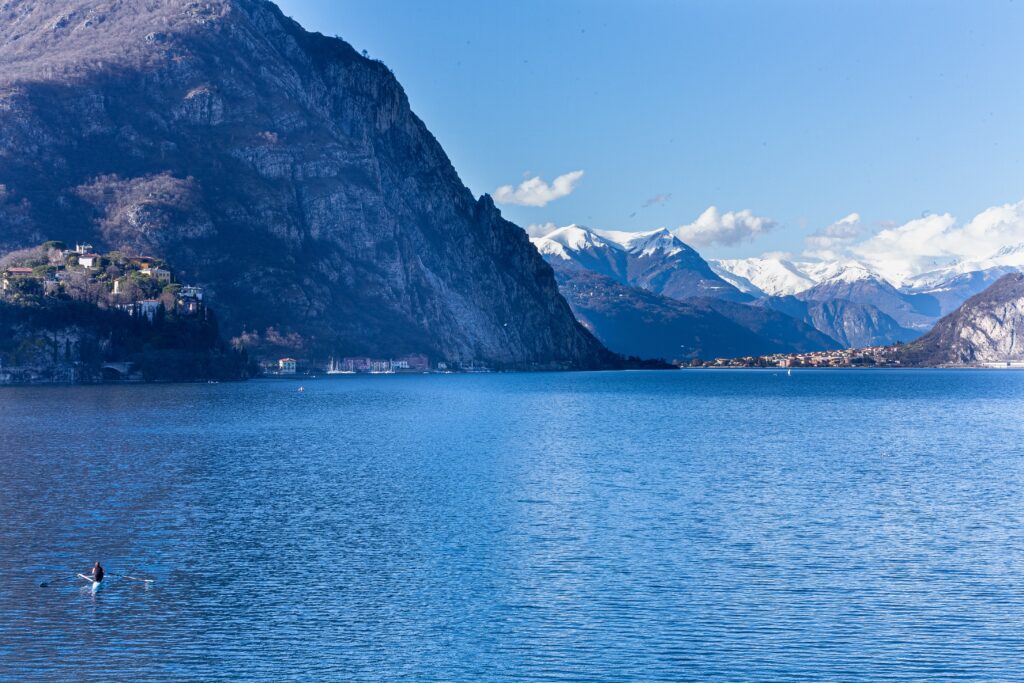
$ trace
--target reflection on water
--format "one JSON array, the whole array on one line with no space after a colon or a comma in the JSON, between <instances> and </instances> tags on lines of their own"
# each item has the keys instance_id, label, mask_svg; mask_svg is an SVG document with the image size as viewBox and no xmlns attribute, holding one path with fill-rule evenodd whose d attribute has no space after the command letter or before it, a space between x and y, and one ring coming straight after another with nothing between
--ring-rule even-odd
<instances>
[{"instance_id":1,"label":"reflection on water","mask_svg":"<svg viewBox=\"0 0 1024 683\"><path fill-rule=\"evenodd\" d=\"M1005 680L1024 677L1022 483L1024 375L1010 372L688 372L341 378L299 382L265 381L242 384L0 389L0 678L40 680L324 678L465 680L896 679ZM100 559L110 573L156 578L151 586L112 575L96 594L68 577Z\"/></svg>"}]
</instances>

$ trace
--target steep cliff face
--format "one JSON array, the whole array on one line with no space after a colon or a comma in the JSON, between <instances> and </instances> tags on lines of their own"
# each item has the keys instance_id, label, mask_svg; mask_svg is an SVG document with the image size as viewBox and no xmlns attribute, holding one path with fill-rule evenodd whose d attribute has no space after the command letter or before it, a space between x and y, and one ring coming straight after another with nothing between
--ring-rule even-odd
<instances>
[{"instance_id":1,"label":"steep cliff face","mask_svg":"<svg viewBox=\"0 0 1024 683\"><path fill-rule=\"evenodd\" d=\"M815 301L804 301L792 295L766 297L757 301L756 305L779 311L804 322L839 342L843 347L851 348L908 342L920 336L920 332L903 328L890 317L874 306L839 300Z\"/></svg>"},{"instance_id":2,"label":"steep cliff face","mask_svg":"<svg viewBox=\"0 0 1024 683\"><path fill-rule=\"evenodd\" d=\"M927 365L962 364L1024 360L1024 274L1014 273L1005 275L984 291L970 298L957 310L941 319L929 333L907 347L904 354L908 363Z\"/></svg>"},{"instance_id":3,"label":"steep cliff face","mask_svg":"<svg viewBox=\"0 0 1024 683\"><path fill-rule=\"evenodd\" d=\"M312 353L398 353L418 350L454 360L472 358L521 367L559 363L588 368L608 361L607 351L574 320L548 268L520 229L503 219L488 197L476 200L461 182L439 144L412 111L400 85L383 64L360 56L347 42L307 32L265 0L136 0L7 0L0 11L0 248L18 248L49 238L92 241L102 246L164 256L179 265L178 279L207 285L229 332L269 330Z\"/></svg>"}]
</instances>

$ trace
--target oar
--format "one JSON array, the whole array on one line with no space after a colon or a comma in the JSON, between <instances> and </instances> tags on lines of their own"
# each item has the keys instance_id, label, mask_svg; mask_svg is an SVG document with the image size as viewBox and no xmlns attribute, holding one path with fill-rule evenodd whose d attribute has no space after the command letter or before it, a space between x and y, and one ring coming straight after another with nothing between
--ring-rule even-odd
<instances>
[{"instance_id":1,"label":"oar","mask_svg":"<svg viewBox=\"0 0 1024 683\"><path fill-rule=\"evenodd\" d=\"M156 581L153 579L147 579L126 575L117 575L121 578L143 582L149 583Z\"/></svg>"},{"instance_id":2,"label":"oar","mask_svg":"<svg viewBox=\"0 0 1024 683\"><path fill-rule=\"evenodd\" d=\"M44 581L40 583L40 587L48 587L50 583L54 583L59 581L70 580L68 579L78 578L77 575L72 575L70 576L65 576L52 579L48 581Z\"/></svg>"},{"instance_id":3,"label":"oar","mask_svg":"<svg viewBox=\"0 0 1024 683\"><path fill-rule=\"evenodd\" d=\"M132 576L130 572L133 572L135 568L134 567L125 574L111 574L114 576L121 578L143 582L149 583L156 581L152 579L146 579Z\"/></svg>"}]
</instances>

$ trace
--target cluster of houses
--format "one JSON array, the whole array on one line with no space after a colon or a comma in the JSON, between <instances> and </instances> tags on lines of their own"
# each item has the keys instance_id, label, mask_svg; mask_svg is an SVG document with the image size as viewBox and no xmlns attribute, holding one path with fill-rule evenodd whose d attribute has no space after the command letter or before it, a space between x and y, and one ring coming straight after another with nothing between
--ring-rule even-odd
<instances>
[{"instance_id":1,"label":"cluster of houses","mask_svg":"<svg viewBox=\"0 0 1024 683\"><path fill-rule=\"evenodd\" d=\"M426 355L419 353L410 353L397 358L383 359L364 356L354 356L337 359L331 358L326 366L315 364L308 364L291 357L286 357L271 361L263 361L261 365L264 375L285 376L301 374L320 374L335 375L419 373L431 372L448 373L455 371L464 372L491 372L490 368L476 361L469 361L462 363L450 363L443 361L432 364Z\"/></svg>"},{"instance_id":2,"label":"cluster of houses","mask_svg":"<svg viewBox=\"0 0 1024 683\"><path fill-rule=\"evenodd\" d=\"M275 375L294 375L303 372L323 373L331 375L336 374L392 374L402 372L428 372L432 370L428 357L422 354L414 353L391 359L379 359L361 356L343 358L339 360L331 358L326 367L316 365L301 369L299 360L289 357L281 358L276 361L263 362L263 373ZM443 362L438 364L437 369L444 371L448 366Z\"/></svg>"},{"instance_id":3,"label":"cluster of houses","mask_svg":"<svg viewBox=\"0 0 1024 683\"><path fill-rule=\"evenodd\" d=\"M684 367L737 368L744 368L855 367L900 367L899 346L874 346L869 347L810 352L794 354L776 354L760 356L750 356L735 358L718 358L708 361L696 360L679 364Z\"/></svg>"},{"instance_id":4,"label":"cluster of houses","mask_svg":"<svg viewBox=\"0 0 1024 683\"><path fill-rule=\"evenodd\" d=\"M74 249L66 249L56 241L43 244L43 249L48 252L48 262L33 267L15 266L6 268L0 276L0 295L12 295L23 288L27 281L38 281L44 295L68 294L74 298L83 280L95 290L90 296L100 305L125 311L130 315L144 317L152 321L162 306L184 315L205 315L204 291L202 287L186 285L167 288L174 282L172 273L159 258L143 255L127 257L119 254L99 255L91 244L76 244Z\"/></svg>"}]
</instances>

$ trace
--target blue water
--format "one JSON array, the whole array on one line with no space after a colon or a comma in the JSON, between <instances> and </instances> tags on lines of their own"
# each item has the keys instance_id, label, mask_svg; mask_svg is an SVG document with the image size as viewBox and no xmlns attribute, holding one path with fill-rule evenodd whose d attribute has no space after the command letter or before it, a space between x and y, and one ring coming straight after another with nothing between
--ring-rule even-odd
<instances>
[{"instance_id":1,"label":"blue water","mask_svg":"<svg viewBox=\"0 0 1024 683\"><path fill-rule=\"evenodd\" d=\"M303 381L257 381L239 384L1 389L0 405L0 679L5 680L767 680L1024 680L1024 373L993 371L795 371L686 371L678 372L356 377ZM115 577L95 596L76 581L39 582L83 571L97 558L115 572L155 578L153 587Z\"/></svg>"}]
</instances>

